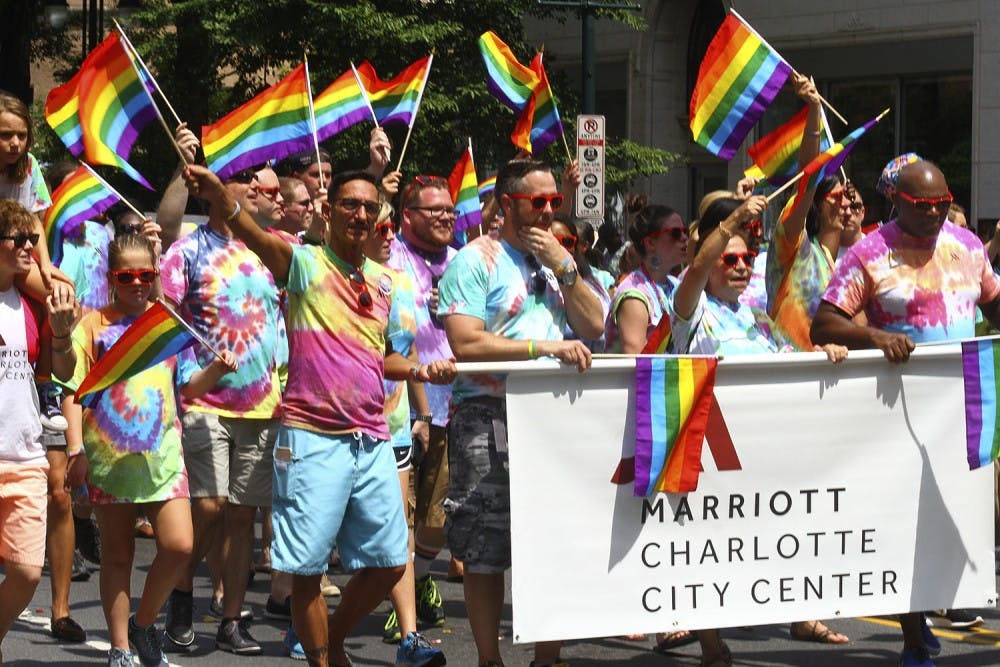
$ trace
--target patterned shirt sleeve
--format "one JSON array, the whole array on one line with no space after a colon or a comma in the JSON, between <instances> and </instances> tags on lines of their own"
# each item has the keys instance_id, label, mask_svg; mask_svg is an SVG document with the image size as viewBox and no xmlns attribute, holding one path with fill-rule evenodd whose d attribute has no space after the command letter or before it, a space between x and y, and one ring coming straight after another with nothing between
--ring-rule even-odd
<instances>
[{"instance_id":1,"label":"patterned shirt sleeve","mask_svg":"<svg viewBox=\"0 0 1000 667\"><path fill-rule=\"evenodd\" d=\"M439 285L439 316L444 315L459 314L473 316L486 322L487 316L487 298L488 284L484 264L479 254L470 249L457 255L445 272Z\"/></svg>"},{"instance_id":2,"label":"patterned shirt sleeve","mask_svg":"<svg viewBox=\"0 0 1000 667\"><path fill-rule=\"evenodd\" d=\"M853 317L865 308L870 292L870 281L869 276L861 260L852 249L838 262L822 299L845 312L849 317Z\"/></svg>"}]
</instances>

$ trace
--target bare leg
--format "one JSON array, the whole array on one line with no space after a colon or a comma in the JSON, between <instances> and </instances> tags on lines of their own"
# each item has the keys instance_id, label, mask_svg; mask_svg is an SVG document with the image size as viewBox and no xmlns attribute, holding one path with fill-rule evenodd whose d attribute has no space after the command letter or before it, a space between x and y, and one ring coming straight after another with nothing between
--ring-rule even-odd
<instances>
[{"instance_id":1,"label":"bare leg","mask_svg":"<svg viewBox=\"0 0 1000 667\"><path fill-rule=\"evenodd\" d=\"M225 507L225 540L223 548L223 564L222 578L225 595L224 602L224 616L228 618L239 618L245 595L252 557L254 520L257 507L237 505L230 503Z\"/></svg>"},{"instance_id":2,"label":"bare leg","mask_svg":"<svg viewBox=\"0 0 1000 667\"><path fill-rule=\"evenodd\" d=\"M413 559L409 556L403 575L393 587L390 593L390 598L396 614L401 636L405 638L409 633L417 631L415 583ZM404 513L406 510L409 487L410 470L398 472L403 501Z\"/></svg>"},{"instance_id":3,"label":"bare leg","mask_svg":"<svg viewBox=\"0 0 1000 667\"><path fill-rule=\"evenodd\" d=\"M134 523L138 513L136 505L128 504L100 505L94 507L102 537L102 560L100 572L100 594L111 645L129 651L127 627L130 610L130 583L135 544Z\"/></svg>"},{"instance_id":4,"label":"bare leg","mask_svg":"<svg viewBox=\"0 0 1000 667\"><path fill-rule=\"evenodd\" d=\"M559 662L559 655L562 643L561 641L551 641L547 642L536 642L534 650L534 660L536 665L547 665Z\"/></svg>"},{"instance_id":5,"label":"bare leg","mask_svg":"<svg viewBox=\"0 0 1000 667\"><path fill-rule=\"evenodd\" d=\"M477 650L479 664L488 661L501 661L498 635L504 598L504 573L483 574L466 571L463 585L469 620Z\"/></svg>"},{"instance_id":6,"label":"bare leg","mask_svg":"<svg viewBox=\"0 0 1000 667\"><path fill-rule=\"evenodd\" d=\"M255 567L261 569L270 568L270 547L273 539L272 516L272 512L270 508L261 507L260 510L262 518L261 527L262 538L261 555Z\"/></svg>"},{"instance_id":7,"label":"bare leg","mask_svg":"<svg viewBox=\"0 0 1000 667\"><path fill-rule=\"evenodd\" d=\"M200 562L212 548L222 515L222 509L226 502L225 498L212 497L208 498L191 498L191 509L193 529L193 541L192 554L186 569L178 581L176 586L178 590L189 592L193 590L193 583L196 570Z\"/></svg>"},{"instance_id":8,"label":"bare leg","mask_svg":"<svg viewBox=\"0 0 1000 667\"><path fill-rule=\"evenodd\" d=\"M0 642L2 642L13 623L30 602L41 576L42 567L5 562L5 576L0 585Z\"/></svg>"},{"instance_id":9,"label":"bare leg","mask_svg":"<svg viewBox=\"0 0 1000 667\"><path fill-rule=\"evenodd\" d=\"M188 498L180 498L158 503L145 505L146 514L153 526L157 547L156 555L146 575L143 592L136 614L136 622L139 626L146 627L152 625L181 575L182 568L190 561L193 541L190 506Z\"/></svg>"},{"instance_id":10,"label":"bare leg","mask_svg":"<svg viewBox=\"0 0 1000 667\"><path fill-rule=\"evenodd\" d=\"M328 638L327 609L326 603L320 592L320 583L321 574L315 575L292 575L292 590L291 607L293 624L310 666L315 667L327 667L328 651Z\"/></svg>"},{"instance_id":11,"label":"bare leg","mask_svg":"<svg viewBox=\"0 0 1000 667\"><path fill-rule=\"evenodd\" d=\"M336 664L341 665L346 664L348 659L344 650L344 642L348 634L353 627L379 605L395 584L403 576L404 566L385 568L366 568L357 572L343 589L341 601L328 621L329 659ZM293 605L296 597L293 592Z\"/></svg>"},{"instance_id":12,"label":"bare leg","mask_svg":"<svg viewBox=\"0 0 1000 667\"><path fill-rule=\"evenodd\" d=\"M75 546L75 533L72 510L72 499L64 488L67 460L64 448L51 448L45 453L49 463L48 483L47 553L48 551L52 599L52 620L70 616L69 595Z\"/></svg>"}]
</instances>

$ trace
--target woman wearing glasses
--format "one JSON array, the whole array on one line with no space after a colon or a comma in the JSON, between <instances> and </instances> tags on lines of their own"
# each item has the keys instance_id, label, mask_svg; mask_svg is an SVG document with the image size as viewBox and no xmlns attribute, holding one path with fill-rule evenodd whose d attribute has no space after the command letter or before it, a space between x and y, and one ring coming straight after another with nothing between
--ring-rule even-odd
<instances>
[{"instance_id":1,"label":"woman wearing glasses","mask_svg":"<svg viewBox=\"0 0 1000 667\"><path fill-rule=\"evenodd\" d=\"M613 279L609 273L597 269L592 266L586 254L593 240L593 230L586 221L565 222L561 220L554 220L550 227L550 231L561 245L572 255L577 267L578 277L595 293L601 304L605 322L610 311L611 299L608 289L613 283ZM603 334L600 339L583 341L592 352L603 352L606 345ZM578 338L567 324L564 333L566 339ZM589 230L590 236L589 242L586 235Z\"/></svg>"},{"instance_id":2,"label":"woman wearing glasses","mask_svg":"<svg viewBox=\"0 0 1000 667\"><path fill-rule=\"evenodd\" d=\"M187 479L181 450L180 425L175 398L175 386L188 399L208 391L224 374L235 370L235 357L228 351L204 369L198 368L189 350L106 389L82 412L84 456L74 468L74 487L86 482L103 541L100 591L111 643L107 665L115 667L133 665L131 647L143 665L167 665L154 622L190 556L193 538ZM151 305L148 298L158 279L157 255L148 237L138 234L118 235L107 247L111 304L87 314L74 329L74 300L53 296L49 308L54 337L53 363L56 376L77 387L92 367ZM136 517L141 509L154 526L157 548L136 613L130 616L130 587Z\"/></svg>"},{"instance_id":3,"label":"woman wearing glasses","mask_svg":"<svg viewBox=\"0 0 1000 667\"><path fill-rule=\"evenodd\" d=\"M682 264L686 255L688 240L688 231L680 215L668 206L646 204L645 197L636 197L630 203L630 209L637 212L629 231L629 237L640 259L639 266L625 277L615 289L610 316L606 322L608 348L610 352L633 354L641 353L649 336L665 314L677 282L670 273Z\"/></svg>"}]
</instances>

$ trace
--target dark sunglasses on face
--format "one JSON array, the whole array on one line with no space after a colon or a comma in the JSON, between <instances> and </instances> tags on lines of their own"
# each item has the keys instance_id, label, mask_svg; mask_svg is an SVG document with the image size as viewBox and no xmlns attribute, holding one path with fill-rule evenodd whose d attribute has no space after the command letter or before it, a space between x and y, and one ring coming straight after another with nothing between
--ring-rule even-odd
<instances>
[{"instance_id":1,"label":"dark sunglasses on face","mask_svg":"<svg viewBox=\"0 0 1000 667\"><path fill-rule=\"evenodd\" d=\"M130 234L136 234L141 233L142 229L142 224L124 224L116 227L115 234L116 236L120 236Z\"/></svg>"},{"instance_id":2,"label":"dark sunglasses on face","mask_svg":"<svg viewBox=\"0 0 1000 667\"><path fill-rule=\"evenodd\" d=\"M922 198L914 197L901 190L897 191L901 198L911 204L914 208L923 213L930 212L931 208L935 208L939 211L947 209L954 200L953 196L950 192L945 196L933 198Z\"/></svg>"},{"instance_id":3,"label":"dark sunglasses on face","mask_svg":"<svg viewBox=\"0 0 1000 667\"><path fill-rule=\"evenodd\" d=\"M557 193L548 195L535 195L523 193L507 193L511 198L519 200L529 200L533 209L538 210L543 210L548 202L554 211L562 206L564 199L563 195Z\"/></svg>"},{"instance_id":4,"label":"dark sunglasses on face","mask_svg":"<svg viewBox=\"0 0 1000 667\"><path fill-rule=\"evenodd\" d=\"M22 232L12 235L0 236L0 240L13 240L14 248L18 249L24 247L29 241L33 247L38 245L40 235L37 233L28 233Z\"/></svg>"},{"instance_id":5,"label":"dark sunglasses on face","mask_svg":"<svg viewBox=\"0 0 1000 667\"><path fill-rule=\"evenodd\" d=\"M664 235L669 235L672 240L679 241L683 238L688 238L689 234L687 229L684 227L673 227L669 228L665 227L652 233L648 234L648 238L654 240Z\"/></svg>"},{"instance_id":6,"label":"dark sunglasses on face","mask_svg":"<svg viewBox=\"0 0 1000 667\"><path fill-rule=\"evenodd\" d=\"M554 235L557 240L561 246L568 250L572 252L575 248L578 240L576 236L568 235Z\"/></svg>"},{"instance_id":7,"label":"dark sunglasses on face","mask_svg":"<svg viewBox=\"0 0 1000 667\"><path fill-rule=\"evenodd\" d=\"M864 204L859 202L855 202L855 203L850 204L850 209L854 212L859 212L864 210Z\"/></svg>"},{"instance_id":8,"label":"dark sunglasses on face","mask_svg":"<svg viewBox=\"0 0 1000 667\"><path fill-rule=\"evenodd\" d=\"M248 169L244 169L228 177L227 182L233 181L243 184L249 184L258 179L255 171Z\"/></svg>"},{"instance_id":9,"label":"dark sunglasses on face","mask_svg":"<svg viewBox=\"0 0 1000 667\"><path fill-rule=\"evenodd\" d=\"M736 267L738 262L742 261L745 266L752 269L757 253L752 251L748 251L744 253L724 253L721 257L722 263L728 267Z\"/></svg>"},{"instance_id":10,"label":"dark sunglasses on face","mask_svg":"<svg viewBox=\"0 0 1000 667\"><path fill-rule=\"evenodd\" d=\"M125 286L133 284L137 280L143 284L152 284L158 275L158 271L154 269L127 269L123 270L115 270L111 272L118 284Z\"/></svg>"},{"instance_id":11,"label":"dark sunglasses on face","mask_svg":"<svg viewBox=\"0 0 1000 667\"><path fill-rule=\"evenodd\" d=\"M358 295L358 303L360 307L366 310L370 310L373 305L373 300L368 290L366 282L360 270L354 268L349 275L349 280L352 287Z\"/></svg>"},{"instance_id":12,"label":"dark sunglasses on face","mask_svg":"<svg viewBox=\"0 0 1000 667\"><path fill-rule=\"evenodd\" d=\"M357 212L359 209L363 208L368 217L375 218L381 209L381 205L377 202L373 201L365 201L353 198L342 198L335 201L338 205L346 211L353 214Z\"/></svg>"},{"instance_id":13,"label":"dark sunglasses on face","mask_svg":"<svg viewBox=\"0 0 1000 667\"><path fill-rule=\"evenodd\" d=\"M390 232L394 232L394 224L390 221L387 220L375 226L375 232L383 239L388 239L390 235Z\"/></svg>"}]
</instances>

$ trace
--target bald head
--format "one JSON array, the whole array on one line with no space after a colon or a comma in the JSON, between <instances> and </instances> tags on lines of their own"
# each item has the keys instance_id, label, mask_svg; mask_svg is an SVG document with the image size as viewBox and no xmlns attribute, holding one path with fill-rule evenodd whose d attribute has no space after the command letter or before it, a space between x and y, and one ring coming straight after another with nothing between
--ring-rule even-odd
<instances>
[{"instance_id":1,"label":"bald head","mask_svg":"<svg viewBox=\"0 0 1000 667\"><path fill-rule=\"evenodd\" d=\"M936 237L945 221L952 199L945 176L937 166L929 161L921 160L905 166L900 172L896 190L893 200L898 212L898 222L903 231L917 237Z\"/></svg>"}]
</instances>

